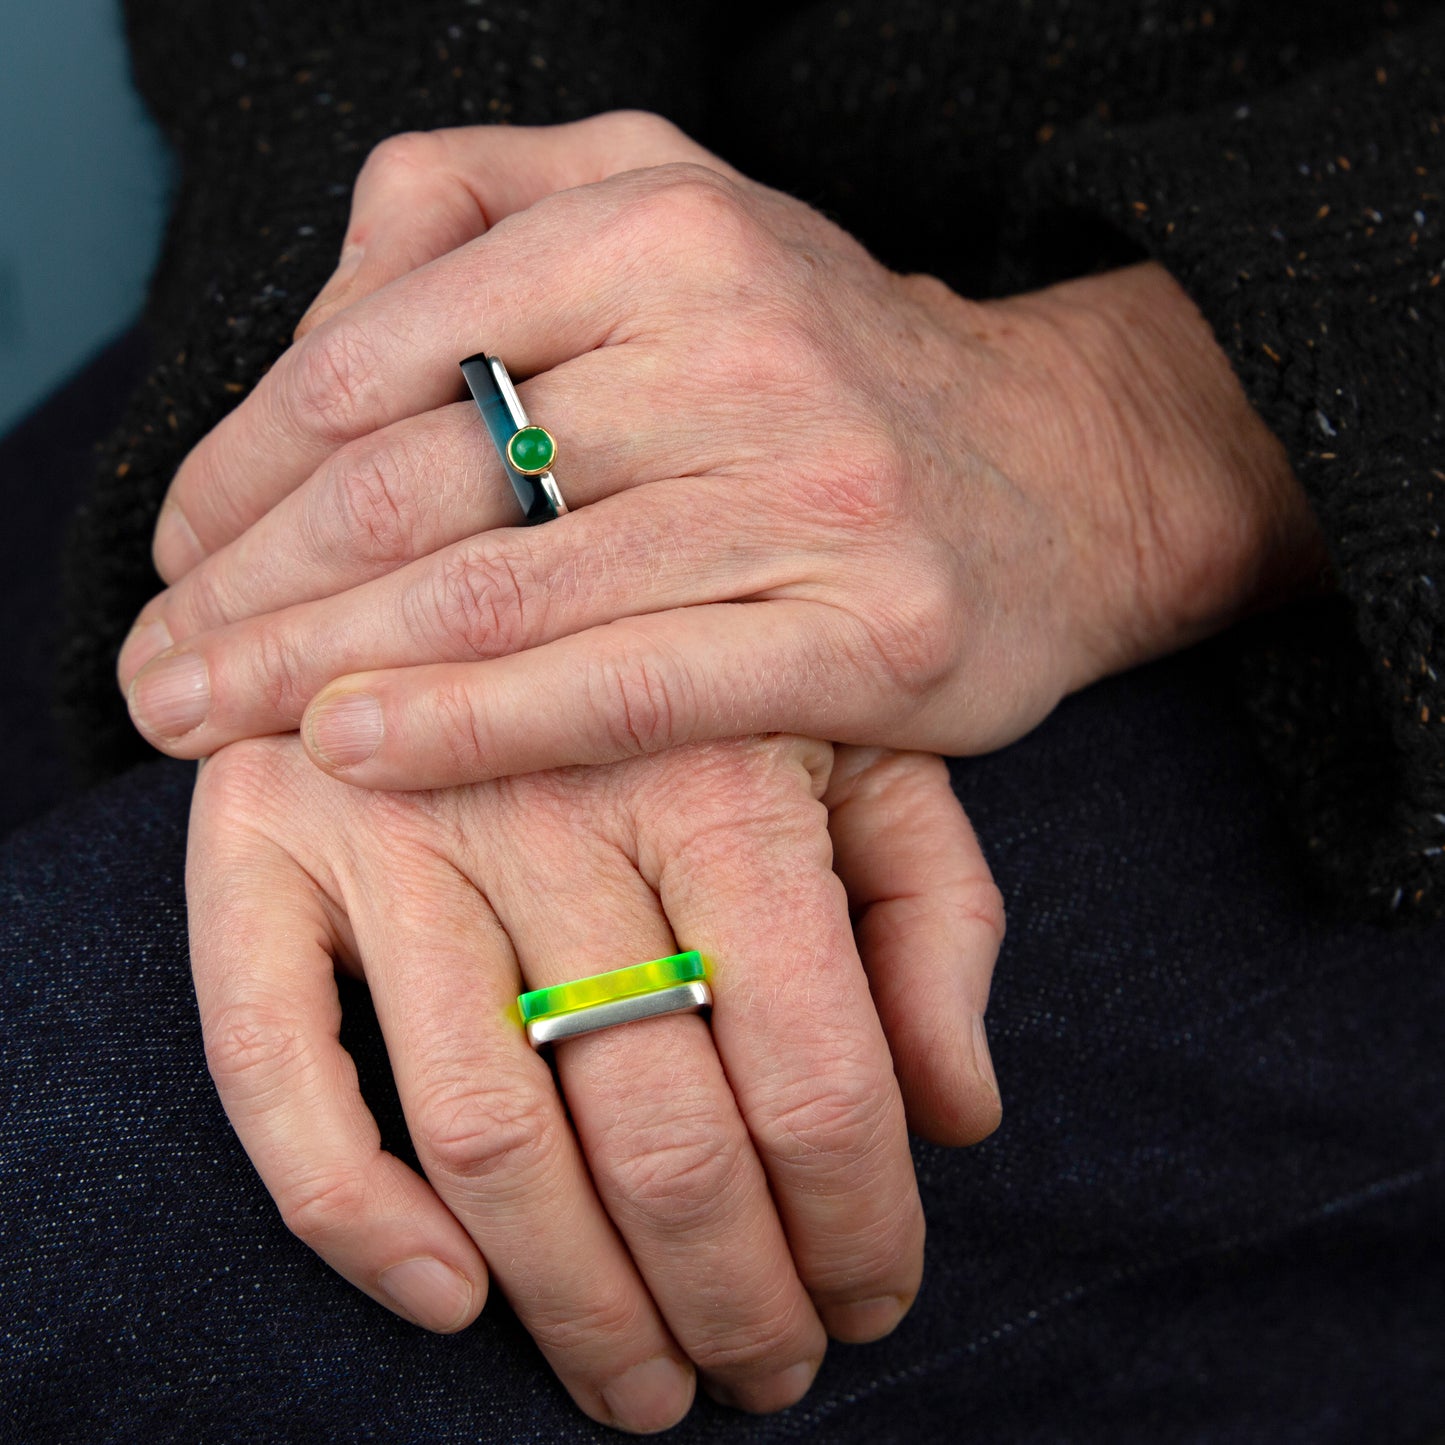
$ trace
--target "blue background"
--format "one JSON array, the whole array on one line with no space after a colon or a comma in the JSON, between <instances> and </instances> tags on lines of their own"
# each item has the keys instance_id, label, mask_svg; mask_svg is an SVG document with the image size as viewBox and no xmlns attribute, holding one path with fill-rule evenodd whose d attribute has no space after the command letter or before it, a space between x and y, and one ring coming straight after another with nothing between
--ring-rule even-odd
<instances>
[{"instance_id":1,"label":"blue background","mask_svg":"<svg viewBox=\"0 0 1445 1445\"><path fill-rule=\"evenodd\" d=\"M130 323L143 305L146 283L158 255L174 170L168 149L131 85L118 0L0 0L0 320L0 435Z\"/></svg>"}]
</instances>

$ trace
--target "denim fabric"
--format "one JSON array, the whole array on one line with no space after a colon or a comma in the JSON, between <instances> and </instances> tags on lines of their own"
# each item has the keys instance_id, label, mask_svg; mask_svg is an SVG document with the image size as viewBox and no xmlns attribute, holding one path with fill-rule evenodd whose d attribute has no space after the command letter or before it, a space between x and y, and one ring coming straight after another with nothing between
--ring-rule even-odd
<instances>
[{"instance_id":1,"label":"denim fabric","mask_svg":"<svg viewBox=\"0 0 1445 1445\"><path fill-rule=\"evenodd\" d=\"M1445 1216L1445 931L1392 933L1331 920L1295 877L1223 681L1236 640L1229 639L1075 697L1026 741L954 772L1004 891L1011 921L989 1018L1007 1118L996 1137L972 1151L915 1150L931 1230L925 1290L896 1335L870 1347L833 1346L814 1391L793 1411L754 1421L701 1400L673 1440L1156 1445L1172 1442L1414 1445L1445 1425L1445 1270L1438 1250ZM576 1442L617 1438L578 1415L500 1300L459 1337L426 1335L355 1292L287 1232L229 1130L206 1072L187 970L181 873L190 766L157 762L15 834L0 850L3 1272L3 1441ZM360 990L347 987L345 1033L389 1147L408 1153L377 1030Z\"/></svg>"}]
</instances>

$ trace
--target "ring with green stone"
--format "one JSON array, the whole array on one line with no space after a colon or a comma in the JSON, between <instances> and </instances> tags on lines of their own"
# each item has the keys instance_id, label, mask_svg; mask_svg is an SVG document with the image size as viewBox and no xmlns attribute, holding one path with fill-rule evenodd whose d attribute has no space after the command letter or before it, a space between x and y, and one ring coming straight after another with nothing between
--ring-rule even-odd
<instances>
[{"instance_id":1,"label":"ring with green stone","mask_svg":"<svg viewBox=\"0 0 1445 1445\"><path fill-rule=\"evenodd\" d=\"M530 1042L534 1047L626 1022L680 1012L695 1012L712 1004L705 963L698 951L689 951L521 994L517 1005Z\"/></svg>"},{"instance_id":2,"label":"ring with green stone","mask_svg":"<svg viewBox=\"0 0 1445 1445\"><path fill-rule=\"evenodd\" d=\"M507 444L507 460L515 470L525 476L537 476L549 470L556 456L556 444L550 433L540 426L528 425L515 432Z\"/></svg>"},{"instance_id":3,"label":"ring with green stone","mask_svg":"<svg viewBox=\"0 0 1445 1445\"><path fill-rule=\"evenodd\" d=\"M502 359L479 352L459 364L522 509L525 525L556 519L568 510L551 470L558 447L548 430L530 423Z\"/></svg>"}]
</instances>

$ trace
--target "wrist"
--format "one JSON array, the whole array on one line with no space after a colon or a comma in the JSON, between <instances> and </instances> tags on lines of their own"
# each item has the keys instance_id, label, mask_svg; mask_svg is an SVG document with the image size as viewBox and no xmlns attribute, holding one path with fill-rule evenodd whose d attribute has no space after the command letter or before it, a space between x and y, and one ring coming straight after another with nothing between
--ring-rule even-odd
<instances>
[{"instance_id":1,"label":"wrist","mask_svg":"<svg viewBox=\"0 0 1445 1445\"><path fill-rule=\"evenodd\" d=\"M1004 330L1029 348L1029 360L1044 371L1046 393L1063 418L1073 457L1061 459L1056 483L1064 505L1085 508L1092 543L1082 557L1078 617L1088 664L1075 686L1192 643L1251 613L1317 586L1325 560L1323 538L1282 446L1251 404L1205 319L1173 277L1158 263L1146 262L997 303L1017 324Z\"/></svg>"}]
</instances>

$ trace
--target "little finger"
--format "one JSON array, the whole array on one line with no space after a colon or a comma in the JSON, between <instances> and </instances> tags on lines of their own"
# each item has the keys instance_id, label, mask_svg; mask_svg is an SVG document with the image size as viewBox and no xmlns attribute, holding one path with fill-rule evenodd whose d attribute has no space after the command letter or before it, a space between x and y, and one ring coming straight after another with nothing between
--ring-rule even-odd
<instances>
[{"instance_id":1,"label":"little finger","mask_svg":"<svg viewBox=\"0 0 1445 1445\"><path fill-rule=\"evenodd\" d=\"M712 1032L731 1087L769 1178L799 1273L830 1334L847 1341L871 1340L893 1329L914 1299L922 1274L924 1221L908 1144L903 1105L887 1045L853 941L843 889L831 869L825 810L810 796L807 757L791 759L790 789L778 787L781 768L738 768L733 750L720 748L689 782L673 784L649 812L641 863L677 932L717 963ZM749 744L756 753L821 746L774 739Z\"/></svg>"},{"instance_id":2,"label":"little finger","mask_svg":"<svg viewBox=\"0 0 1445 1445\"><path fill-rule=\"evenodd\" d=\"M910 1127L939 1144L974 1144L996 1130L1001 1118L1000 1094L983 1023L990 984L1004 932L1003 902L973 831L954 794L946 765L936 755L839 747L827 794L835 870L847 889L859 948L908 1110Z\"/></svg>"},{"instance_id":3,"label":"little finger","mask_svg":"<svg viewBox=\"0 0 1445 1445\"><path fill-rule=\"evenodd\" d=\"M187 863L193 972L208 1061L227 1116L288 1227L346 1279L382 1304L429 1329L452 1332L473 1321L487 1296L488 1273L480 1251L430 1186L397 1158L381 1149L379 1131L359 1092L355 1065L337 1041L340 1015L327 917L308 875L275 844L227 825L215 804L218 776L203 781L195 804Z\"/></svg>"}]
</instances>

